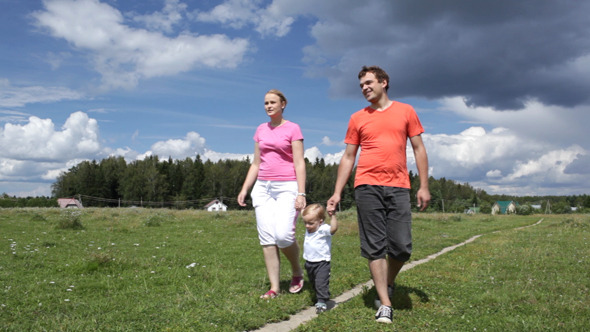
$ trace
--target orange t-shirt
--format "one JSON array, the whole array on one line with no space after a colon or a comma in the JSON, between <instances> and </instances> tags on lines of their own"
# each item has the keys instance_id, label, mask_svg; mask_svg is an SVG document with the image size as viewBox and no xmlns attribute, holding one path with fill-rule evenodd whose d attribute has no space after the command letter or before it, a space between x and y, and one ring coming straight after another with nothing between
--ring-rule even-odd
<instances>
[{"instance_id":1,"label":"orange t-shirt","mask_svg":"<svg viewBox=\"0 0 590 332\"><path fill-rule=\"evenodd\" d=\"M394 101L387 109L380 111L367 107L353 114L350 119L344 143L358 145L361 149L356 171L355 182L355 187L365 184L406 188L410 188L410 184L406 156L407 138L422 134L424 130L415 111L411 105Z\"/></svg>"}]
</instances>

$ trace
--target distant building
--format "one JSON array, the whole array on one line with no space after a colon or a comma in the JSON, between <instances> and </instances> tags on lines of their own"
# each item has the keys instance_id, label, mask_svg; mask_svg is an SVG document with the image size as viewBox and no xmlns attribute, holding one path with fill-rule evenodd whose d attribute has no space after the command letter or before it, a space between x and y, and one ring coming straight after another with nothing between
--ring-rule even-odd
<instances>
[{"instance_id":1,"label":"distant building","mask_svg":"<svg viewBox=\"0 0 590 332\"><path fill-rule=\"evenodd\" d=\"M223 204L220 200L215 199L207 204L206 206L205 204L205 209L210 212L217 211L227 211L227 205Z\"/></svg>"},{"instance_id":2,"label":"distant building","mask_svg":"<svg viewBox=\"0 0 590 332\"><path fill-rule=\"evenodd\" d=\"M83 207L82 203L78 200L74 198L59 198L57 201L60 208L83 208Z\"/></svg>"},{"instance_id":3,"label":"distant building","mask_svg":"<svg viewBox=\"0 0 590 332\"><path fill-rule=\"evenodd\" d=\"M516 213L517 203L513 201L496 201L492 207L491 212L493 215L498 214L511 214Z\"/></svg>"}]
</instances>

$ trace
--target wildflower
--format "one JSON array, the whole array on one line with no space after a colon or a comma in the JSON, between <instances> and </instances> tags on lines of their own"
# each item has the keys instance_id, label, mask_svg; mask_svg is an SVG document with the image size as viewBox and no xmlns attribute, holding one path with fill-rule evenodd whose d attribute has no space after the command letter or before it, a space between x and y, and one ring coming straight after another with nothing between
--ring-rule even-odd
<instances>
[{"instance_id":1,"label":"wildflower","mask_svg":"<svg viewBox=\"0 0 590 332\"><path fill-rule=\"evenodd\" d=\"M195 267L197 263L194 263L194 262L186 266L186 268L191 268Z\"/></svg>"}]
</instances>

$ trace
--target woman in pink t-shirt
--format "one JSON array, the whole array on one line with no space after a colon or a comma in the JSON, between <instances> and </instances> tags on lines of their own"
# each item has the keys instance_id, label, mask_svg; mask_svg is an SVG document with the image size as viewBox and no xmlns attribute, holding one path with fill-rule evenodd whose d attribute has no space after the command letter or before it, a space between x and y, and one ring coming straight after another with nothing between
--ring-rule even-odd
<instances>
[{"instance_id":1,"label":"woman in pink t-shirt","mask_svg":"<svg viewBox=\"0 0 590 332\"><path fill-rule=\"evenodd\" d=\"M251 196L256 215L259 238L262 248L270 284L270 290L261 296L264 300L276 297L280 291L280 250L286 256L291 265L293 275L289 290L292 294L299 292L303 286L303 272L299 260L299 246L295 237L295 227L299 211L306 207L305 190L306 173L304 157L303 138L300 127L296 124L283 118L283 111L287 104L285 96L279 90L271 90L266 93L264 101L265 109L270 121L259 125L254 136L255 146L254 157L241 190L237 199L240 206L246 206L245 200L249 190L252 188Z\"/></svg>"}]
</instances>

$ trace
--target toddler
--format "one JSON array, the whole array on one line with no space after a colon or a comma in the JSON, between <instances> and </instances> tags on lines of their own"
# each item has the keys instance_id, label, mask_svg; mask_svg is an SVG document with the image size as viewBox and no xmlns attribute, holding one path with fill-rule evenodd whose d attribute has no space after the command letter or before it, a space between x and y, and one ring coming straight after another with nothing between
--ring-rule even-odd
<instances>
[{"instance_id":1,"label":"toddler","mask_svg":"<svg viewBox=\"0 0 590 332\"><path fill-rule=\"evenodd\" d=\"M305 260L305 268L308 274L308 278L316 292L317 302L315 306L318 314L327 310L326 301L330 299L329 282L331 267L331 243L332 235L337 231L338 227L337 219L335 213L331 213L330 224L325 224L326 210L321 204L311 204L304 209L301 215L305 224L306 232L304 242L304 250L303 257Z\"/></svg>"}]
</instances>

